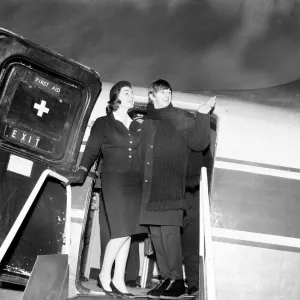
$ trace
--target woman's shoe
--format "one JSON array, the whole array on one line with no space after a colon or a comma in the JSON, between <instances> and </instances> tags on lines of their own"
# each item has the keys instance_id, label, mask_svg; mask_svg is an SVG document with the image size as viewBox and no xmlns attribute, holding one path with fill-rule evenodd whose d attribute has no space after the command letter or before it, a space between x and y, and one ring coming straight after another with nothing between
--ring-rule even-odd
<instances>
[{"instance_id":1,"label":"woman's shoe","mask_svg":"<svg viewBox=\"0 0 300 300\"><path fill-rule=\"evenodd\" d=\"M100 280L98 275L97 280L97 286L101 289L102 289L102 285Z\"/></svg>"},{"instance_id":2,"label":"woman's shoe","mask_svg":"<svg viewBox=\"0 0 300 300\"><path fill-rule=\"evenodd\" d=\"M108 291L104 289L100 280L98 276L97 279L97 286L101 289L102 289L105 294L109 296L115 297L116 296L113 291Z\"/></svg>"},{"instance_id":3,"label":"woman's shoe","mask_svg":"<svg viewBox=\"0 0 300 300\"><path fill-rule=\"evenodd\" d=\"M112 292L116 295L121 297L122 298L134 298L135 296L133 294L129 293L123 293L117 289L115 285L114 285L112 281L111 280L110 286L112 290Z\"/></svg>"}]
</instances>

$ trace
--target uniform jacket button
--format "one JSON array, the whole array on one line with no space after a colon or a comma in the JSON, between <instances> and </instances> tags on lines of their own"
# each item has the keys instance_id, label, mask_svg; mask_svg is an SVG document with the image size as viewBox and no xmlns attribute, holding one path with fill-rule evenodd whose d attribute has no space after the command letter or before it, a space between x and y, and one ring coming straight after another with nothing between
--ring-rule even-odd
<instances>
[{"instance_id":1,"label":"uniform jacket button","mask_svg":"<svg viewBox=\"0 0 300 300\"><path fill-rule=\"evenodd\" d=\"M150 148L153 148L153 145L150 145Z\"/></svg>"},{"instance_id":2,"label":"uniform jacket button","mask_svg":"<svg viewBox=\"0 0 300 300\"><path fill-rule=\"evenodd\" d=\"M144 181L147 183L150 181L147 179Z\"/></svg>"},{"instance_id":3,"label":"uniform jacket button","mask_svg":"<svg viewBox=\"0 0 300 300\"><path fill-rule=\"evenodd\" d=\"M151 165L151 163L149 162L147 162L147 165Z\"/></svg>"},{"instance_id":4,"label":"uniform jacket button","mask_svg":"<svg viewBox=\"0 0 300 300\"><path fill-rule=\"evenodd\" d=\"M130 156L129 154L129 158L132 158L131 154Z\"/></svg>"}]
</instances>

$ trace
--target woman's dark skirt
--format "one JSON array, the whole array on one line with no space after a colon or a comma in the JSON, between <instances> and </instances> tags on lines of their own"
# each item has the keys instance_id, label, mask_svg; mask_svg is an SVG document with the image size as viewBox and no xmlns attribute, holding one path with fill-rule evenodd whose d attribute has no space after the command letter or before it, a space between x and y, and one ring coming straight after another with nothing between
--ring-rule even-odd
<instances>
[{"instance_id":1,"label":"woman's dark skirt","mask_svg":"<svg viewBox=\"0 0 300 300\"><path fill-rule=\"evenodd\" d=\"M147 233L148 231L147 227L139 225L142 196L142 188L141 175L137 173L129 172L125 173L102 173L101 177L102 183L103 198L111 232L111 238L115 238L134 235L134 234Z\"/></svg>"}]
</instances>

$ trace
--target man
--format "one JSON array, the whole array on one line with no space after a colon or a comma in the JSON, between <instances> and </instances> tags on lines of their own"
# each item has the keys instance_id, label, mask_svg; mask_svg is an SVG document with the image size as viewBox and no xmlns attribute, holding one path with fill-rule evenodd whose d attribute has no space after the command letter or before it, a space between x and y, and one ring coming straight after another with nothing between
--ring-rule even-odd
<instances>
[{"instance_id":1,"label":"man","mask_svg":"<svg viewBox=\"0 0 300 300\"><path fill-rule=\"evenodd\" d=\"M177 298L185 292L182 270L182 252L180 230L183 224L183 211L186 207L185 194L186 181L191 181L198 176L201 166L201 162L189 166L190 151L203 151L210 143L210 112L215 104L215 99L202 99L195 118L191 113L174 107L171 102L172 98L172 88L168 82L160 79L151 84L148 90L149 102L147 110L147 118L143 124L143 131L141 143L139 148L140 160L143 164L142 171L144 175L143 191L140 224L149 225L153 244L156 254L157 263L162 279L156 287L147 293L149 298Z\"/></svg>"}]
</instances>

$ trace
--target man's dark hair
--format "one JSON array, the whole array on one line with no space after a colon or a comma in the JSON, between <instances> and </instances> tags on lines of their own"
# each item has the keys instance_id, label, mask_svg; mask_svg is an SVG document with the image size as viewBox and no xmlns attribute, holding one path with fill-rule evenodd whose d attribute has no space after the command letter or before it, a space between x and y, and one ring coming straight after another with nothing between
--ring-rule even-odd
<instances>
[{"instance_id":1,"label":"man's dark hair","mask_svg":"<svg viewBox=\"0 0 300 300\"><path fill-rule=\"evenodd\" d=\"M170 84L165 80L161 79L158 79L149 86L148 91L148 96L149 98L150 94L154 94L162 90L166 90L170 89L170 90L172 94L172 89ZM149 99L150 101L150 98Z\"/></svg>"}]
</instances>

